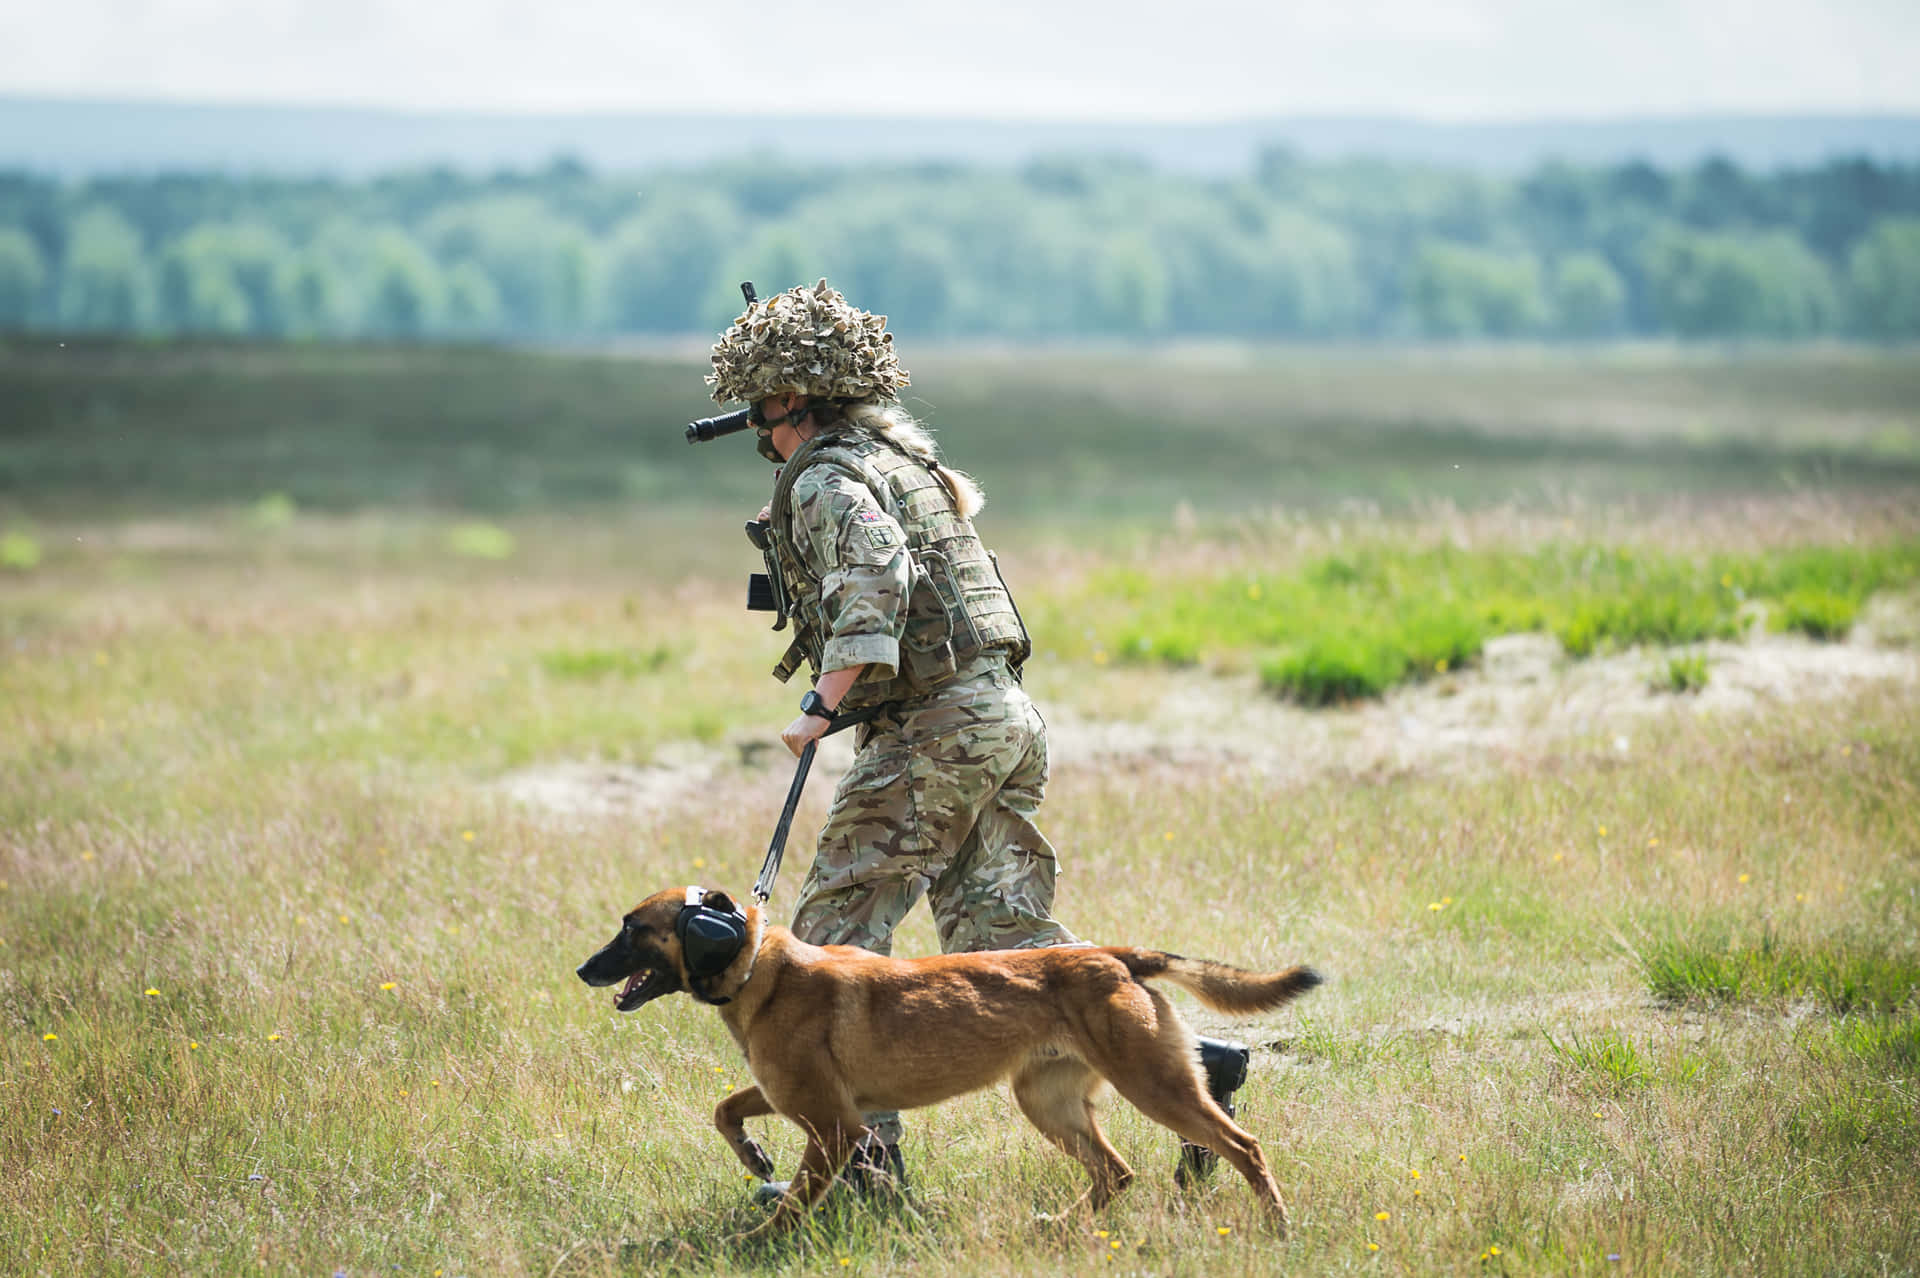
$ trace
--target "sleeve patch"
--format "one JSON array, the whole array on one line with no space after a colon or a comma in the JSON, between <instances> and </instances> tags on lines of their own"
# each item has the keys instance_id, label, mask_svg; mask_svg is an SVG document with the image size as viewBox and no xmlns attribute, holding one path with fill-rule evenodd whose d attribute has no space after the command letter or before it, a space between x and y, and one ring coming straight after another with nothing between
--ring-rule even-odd
<instances>
[{"instance_id":1,"label":"sleeve patch","mask_svg":"<svg viewBox=\"0 0 1920 1278\"><path fill-rule=\"evenodd\" d=\"M858 530L863 532L869 548L891 550L899 544L892 522L879 511L872 509L862 509L855 514L854 522Z\"/></svg>"}]
</instances>

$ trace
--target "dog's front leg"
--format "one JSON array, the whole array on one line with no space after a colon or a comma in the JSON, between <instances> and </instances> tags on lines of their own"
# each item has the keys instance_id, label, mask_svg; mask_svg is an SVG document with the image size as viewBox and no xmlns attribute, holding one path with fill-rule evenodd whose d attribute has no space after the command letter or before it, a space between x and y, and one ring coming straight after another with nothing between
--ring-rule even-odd
<instances>
[{"instance_id":1,"label":"dog's front leg","mask_svg":"<svg viewBox=\"0 0 1920 1278\"><path fill-rule=\"evenodd\" d=\"M796 1121L807 1134L808 1142L798 1170L789 1187L766 1222L744 1236L750 1238L783 1232L802 1222L831 1184L835 1176L851 1155L864 1130L857 1112L815 1117L796 1116Z\"/></svg>"},{"instance_id":2,"label":"dog's front leg","mask_svg":"<svg viewBox=\"0 0 1920 1278\"><path fill-rule=\"evenodd\" d=\"M748 1171L763 1180L771 1179L776 1172L770 1157L761 1145L747 1134L743 1124L746 1119L759 1117L775 1112L756 1084L729 1095L716 1109L714 1117L715 1126Z\"/></svg>"}]
</instances>

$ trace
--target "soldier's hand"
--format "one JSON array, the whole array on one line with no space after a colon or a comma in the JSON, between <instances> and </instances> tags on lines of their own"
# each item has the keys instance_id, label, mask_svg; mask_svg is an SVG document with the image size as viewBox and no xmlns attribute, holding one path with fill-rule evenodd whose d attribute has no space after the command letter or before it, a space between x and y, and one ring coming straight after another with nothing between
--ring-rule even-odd
<instances>
[{"instance_id":1,"label":"soldier's hand","mask_svg":"<svg viewBox=\"0 0 1920 1278\"><path fill-rule=\"evenodd\" d=\"M756 522L766 523L770 521L771 513L771 507L770 502L762 506L756 517Z\"/></svg>"},{"instance_id":2,"label":"soldier's hand","mask_svg":"<svg viewBox=\"0 0 1920 1278\"><path fill-rule=\"evenodd\" d=\"M798 717L781 732L781 739L793 755L797 757L802 754L807 744L822 737L831 725L828 721L813 715L802 714Z\"/></svg>"}]
</instances>

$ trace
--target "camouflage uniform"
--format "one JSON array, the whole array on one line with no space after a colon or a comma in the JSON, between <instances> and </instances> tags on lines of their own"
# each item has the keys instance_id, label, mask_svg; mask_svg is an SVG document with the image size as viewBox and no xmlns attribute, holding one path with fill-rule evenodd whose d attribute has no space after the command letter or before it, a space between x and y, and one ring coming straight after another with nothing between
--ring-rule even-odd
<instances>
[{"instance_id":1,"label":"camouflage uniform","mask_svg":"<svg viewBox=\"0 0 1920 1278\"><path fill-rule=\"evenodd\" d=\"M888 954L893 930L922 895L928 896L944 952L1082 944L1050 916L1057 870L1054 851L1035 824L1048 772L1046 727L1012 667L1026 643L1003 587L1011 629L996 627L992 601L974 608L984 620L975 630L1002 637L955 658L952 645L933 641L951 626L908 546L928 544L927 529L961 530L977 549L971 525L912 475L895 474L885 495L908 510L914 538L874 492L872 470L854 463L885 459L886 444L857 434L851 451L830 436L795 454L775 501L771 534L783 555L801 634L795 646L819 671L868 666L841 704L842 711L884 703L887 711L859 728L857 757L836 790L792 924L795 935L813 944L851 944ZM867 1121L888 1145L899 1141L898 1114L873 1114Z\"/></svg>"}]
</instances>

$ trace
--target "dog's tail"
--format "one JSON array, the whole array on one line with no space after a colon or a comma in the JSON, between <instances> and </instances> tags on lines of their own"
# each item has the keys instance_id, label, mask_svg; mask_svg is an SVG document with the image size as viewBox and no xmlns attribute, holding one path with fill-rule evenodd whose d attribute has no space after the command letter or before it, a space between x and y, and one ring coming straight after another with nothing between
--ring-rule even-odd
<instances>
[{"instance_id":1,"label":"dog's tail","mask_svg":"<svg viewBox=\"0 0 1920 1278\"><path fill-rule=\"evenodd\" d=\"M1125 964L1135 981L1164 980L1185 989L1212 1010L1233 1015L1247 1015L1272 1010L1322 983L1323 978L1309 967L1297 966L1278 973L1255 973L1221 963L1151 950L1115 947L1109 951Z\"/></svg>"}]
</instances>

